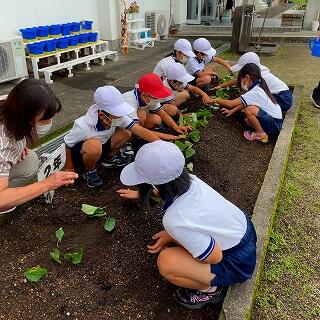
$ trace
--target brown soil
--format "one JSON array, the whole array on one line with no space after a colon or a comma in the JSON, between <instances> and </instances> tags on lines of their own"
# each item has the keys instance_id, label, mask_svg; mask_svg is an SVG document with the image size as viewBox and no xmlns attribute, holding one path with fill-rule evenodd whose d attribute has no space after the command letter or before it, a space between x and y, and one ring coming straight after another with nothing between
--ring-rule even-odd
<instances>
[{"instance_id":1,"label":"brown soil","mask_svg":"<svg viewBox=\"0 0 320 320\"><path fill-rule=\"evenodd\" d=\"M44 205L42 198L32 201L21 207L11 224L1 225L0 254L0 295L0 319L91 319L167 319L174 320L203 319L217 319L221 306L209 306L197 311L188 310L177 304L172 297L175 287L166 281L159 275L156 265L156 256L148 253L146 246L152 242L152 235L162 229L160 217L153 212L149 213L135 202L125 201L117 197L115 191L121 187L119 180L120 170L101 170L101 175L105 183L104 187L98 190L91 190L84 185L83 179L79 179L74 186L56 191L53 206ZM202 137L200 142L196 144L197 153L192 160L194 164L194 173L243 210L251 214L274 148L274 141L267 144L251 143L243 139L242 132L246 129L240 117L226 118L216 111L208 126L202 130ZM82 263L76 266L66 261L59 265L50 259L49 253L56 245L54 231L62 226L66 234L59 249L64 252L83 248L85 255ZM104 219L89 219L79 210L82 203L98 206L107 206L107 212L118 219L115 230L108 234L103 228ZM48 268L49 275L37 283L26 283L22 273L28 268L38 265ZM189 105L196 109L199 102L194 100Z\"/></svg>"}]
</instances>

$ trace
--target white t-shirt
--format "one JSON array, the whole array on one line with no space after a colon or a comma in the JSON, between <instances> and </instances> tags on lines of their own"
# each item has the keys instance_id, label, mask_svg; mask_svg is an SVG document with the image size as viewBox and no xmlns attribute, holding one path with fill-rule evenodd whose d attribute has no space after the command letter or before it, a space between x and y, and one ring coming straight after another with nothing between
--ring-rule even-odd
<instances>
[{"instance_id":1,"label":"white t-shirt","mask_svg":"<svg viewBox=\"0 0 320 320\"><path fill-rule=\"evenodd\" d=\"M189 58L189 59L185 68L188 73L193 76L200 72L204 70L206 62L206 61L202 59L202 60L199 61L197 57L192 57L194 58Z\"/></svg>"},{"instance_id":2,"label":"white t-shirt","mask_svg":"<svg viewBox=\"0 0 320 320\"><path fill-rule=\"evenodd\" d=\"M272 74L269 69L263 66L262 65L261 72L262 78L265 80L268 86L271 93L273 94L277 94L280 92L289 90L288 86L281 80Z\"/></svg>"},{"instance_id":3,"label":"white t-shirt","mask_svg":"<svg viewBox=\"0 0 320 320\"><path fill-rule=\"evenodd\" d=\"M107 141L115 132L116 127L112 127L108 129L100 131L95 127L89 126L87 123L85 116L84 116L75 120L73 127L69 133L64 137L64 141L67 147L71 148L72 147L79 142L84 141L91 138L96 138L101 140L102 144L106 143ZM119 126L128 130L132 128L135 124L139 122L137 119L132 119L127 116L122 117L123 123Z\"/></svg>"},{"instance_id":4,"label":"white t-shirt","mask_svg":"<svg viewBox=\"0 0 320 320\"><path fill-rule=\"evenodd\" d=\"M265 92L259 85L255 85L253 88L239 97L241 101L245 107L252 105L256 106L266 112L266 113L274 118L278 119L282 119L282 114L280 106L278 104L274 104L270 99Z\"/></svg>"},{"instance_id":5,"label":"white t-shirt","mask_svg":"<svg viewBox=\"0 0 320 320\"><path fill-rule=\"evenodd\" d=\"M129 91L122 94L123 97L125 102L126 102L130 105L135 108L135 111L127 115L132 119L136 119L138 118L137 113L138 108L140 108L144 110L148 113L156 113L162 109L161 103L157 103L153 105L148 104L150 105L144 103L140 98L137 89L136 89Z\"/></svg>"},{"instance_id":6,"label":"white t-shirt","mask_svg":"<svg viewBox=\"0 0 320 320\"><path fill-rule=\"evenodd\" d=\"M226 250L235 246L240 242L247 230L247 221L243 212L208 185L194 175L190 175L192 180L189 190L185 193L177 198L168 208L165 213L163 219L163 224L166 231L187 250L192 254L192 256L201 260L205 260L210 254L214 248L215 242L219 244L222 250Z\"/></svg>"},{"instance_id":7,"label":"white t-shirt","mask_svg":"<svg viewBox=\"0 0 320 320\"><path fill-rule=\"evenodd\" d=\"M174 63L179 61L172 56L168 56L160 60L155 67L153 71L153 73L155 73L159 75L163 79L165 79L166 75L165 71L168 67L169 66Z\"/></svg>"}]
</instances>

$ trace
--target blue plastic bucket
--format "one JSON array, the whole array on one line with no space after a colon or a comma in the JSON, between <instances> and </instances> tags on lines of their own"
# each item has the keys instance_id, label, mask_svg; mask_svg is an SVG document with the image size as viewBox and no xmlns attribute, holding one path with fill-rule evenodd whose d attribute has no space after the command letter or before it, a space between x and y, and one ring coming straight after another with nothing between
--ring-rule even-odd
<instances>
[{"instance_id":1,"label":"blue plastic bucket","mask_svg":"<svg viewBox=\"0 0 320 320\"><path fill-rule=\"evenodd\" d=\"M71 28L72 24L70 23L65 23L67 24L62 24L60 27L60 31L62 35L70 35L71 33Z\"/></svg>"},{"instance_id":2,"label":"blue plastic bucket","mask_svg":"<svg viewBox=\"0 0 320 320\"><path fill-rule=\"evenodd\" d=\"M80 37L76 35L74 36L70 36L68 39L68 45L74 47L72 46L77 46L78 44L79 38Z\"/></svg>"},{"instance_id":3,"label":"blue plastic bucket","mask_svg":"<svg viewBox=\"0 0 320 320\"><path fill-rule=\"evenodd\" d=\"M60 34L60 27L61 29L60 25L56 24L58 25L50 25L49 28L49 34L55 36L61 35Z\"/></svg>"},{"instance_id":4,"label":"blue plastic bucket","mask_svg":"<svg viewBox=\"0 0 320 320\"><path fill-rule=\"evenodd\" d=\"M20 31L22 34L23 39L27 40L31 40L36 39L37 35L37 28L35 27L31 28L28 28L20 29Z\"/></svg>"},{"instance_id":5,"label":"blue plastic bucket","mask_svg":"<svg viewBox=\"0 0 320 320\"><path fill-rule=\"evenodd\" d=\"M37 29L37 36L41 38L46 37L50 36L49 35L49 26L39 26Z\"/></svg>"},{"instance_id":6,"label":"blue plastic bucket","mask_svg":"<svg viewBox=\"0 0 320 320\"><path fill-rule=\"evenodd\" d=\"M88 43L88 34L83 34L79 35L79 41L78 39L79 44L84 44Z\"/></svg>"},{"instance_id":7,"label":"blue plastic bucket","mask_svg":"<svg viewBox=\"0 0 320 320\"><path fill-rule=\"evenodd\" d=\"M43 54L44 52L44 42L43 41L39 42L30 44L27 45L28 51L29 49L30 54L36 55Z\"/></svg>"},{"instance_id":8,"label":"blue plastic bucket","mask_svg":"<svg viewBox=\"0 0 320 320\"><path fill-rule=\"evenodd\" d=\"M88 30L92 30L93 21L83 21L82 24L82 29Z\"/></svg>"},{"instance_id":9,"label":"blue plastic bucket","mask_svg":"<svg viewBox=\"0 0 320 320\"><path fill-rule=\"evenodd\" d=\"M320 36L319 38L315 38L310 40L309 45L311 53L312 56L316 57L320 57Z\"/></svg>"},{"instance_id":10,"label":"blue plastic bucket","mask_svg":"<svg viewBox=\"0 0 320 320\"><path fill-rule=\"evenodd\" d=\"M74 32L79 32L80 30L81 25L80 22L72 22L71 27L71 31Z\"/></svg>"},{"instance_id":11,"label":"blue plastic bucket","mask_svg":"<svg viewBox=\"0 0 320 320\"><path fill-rule=\"evenodd\" d=\"M56 47L59 49L64 49L68 48L68 39L67 37L65 38L61 38L56 40Z\"/></svg>"},{"instance_id":12,"label":"blue plastic bucket","mask_svg":"<svg viewBox=\"0 0 320 320\"><path fill-rule=\"evenodd\" d=\"M98 33L96 32L92 32L94 33L89 33L88 36L88 41L91 42L96 42L98 37Z\"/></svg>"},{"instance_id":13,"label":"blue plastic bucket","mask_svg":"<svg viewBox=\"0 0 320 320\"><path fill-rule=\"evenodd\" d=\"M56 40L46 40L48 41L44 41L44 51L47 52L52 52L56 51Z\"/></svg>"}]
</instances>

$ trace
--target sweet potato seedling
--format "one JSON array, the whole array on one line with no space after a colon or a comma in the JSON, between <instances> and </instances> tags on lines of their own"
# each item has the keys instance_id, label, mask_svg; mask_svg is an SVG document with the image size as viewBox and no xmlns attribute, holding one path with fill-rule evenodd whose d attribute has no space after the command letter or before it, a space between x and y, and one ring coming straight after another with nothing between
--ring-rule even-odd
<instances>
[{"instance_id":1,"label":"sweet potato seedling","mask_svg":"<svg viewBox=\"0 0 320 320\"><path fill-rule=\"evenodd\" d=\"M73 263L71 264L80 264L82 260L84 252L82 247L78 252L67 253L63 255L65 260L69 260Z\"/></svg>"},{"instance_id":2,"label":"sweet potato seedling","mask_svg":"<svg viewBox=\"0 0 320 320\"><path fill-rule=\"evenodd\" d=\"M106 218L104 225L104 229L109 232L110 232L115 228L116 222L116 218L112 217L107 217L109 218Z\"/></svg>"},{"instance_id":3,"label":"sweet potato seedling","mask_svg":"<svg viewBox=\"0 0 320 320\"><path fill-rule=\"evenodd\" d=\"M88 217L93 218L98 218L106 215L105 209L100 207L96 207L91 205L86 204L82 204L81 208L82 212L84 212Z\"/></svg>"},{"instance_id":4,"label":"sweet potato seedling","mask_svg":"<svg viewBox=\"0 0 320 320\"><path fill-rule=\"evenodd\" d=\"M50 257L55 261L60 264L62 264L62 261L60 259L60 252L58 248L54 248L50 253Z\"/></svg>"},{"instance_id":5,"label":"sweet potato seedling","mask_svg":"<svg viewBox=\"0 0 320 320\"><path fill-rule=\"evenodd\" d=\"M48 274L48 270L40 266L36 266L28 269L24 272L24 275L29 282L37 282L44 276Z\"/></svg>"}]
</instances>

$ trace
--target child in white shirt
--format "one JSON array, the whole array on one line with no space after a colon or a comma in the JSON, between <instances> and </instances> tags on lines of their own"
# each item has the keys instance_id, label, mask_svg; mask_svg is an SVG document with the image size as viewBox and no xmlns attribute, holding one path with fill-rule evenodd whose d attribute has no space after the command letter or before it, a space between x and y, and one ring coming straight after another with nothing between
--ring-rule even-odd
<instances>
[{"instance_id":1,"label":"child in white shirt","mask_svg":"<svg viewBox=\"0 0 320 320\"><path fill-rule=\"evenodd\" d=\"M224 107L220 110L226 115L229 116L242 109L246 117L245 120L248 125L252 127L255 131L244 131L244 137L250 141L255 141L268 142L268 134L275 135L279 134L283 122L281 109L277 102L271 93L265 81L262 77L259 67L253 63L249 63L242 67L238 74L238 83L246 93L242 95L238 98L233 100L213 99L213 103L217 103Z\"/></svg>"}]
</instances>

